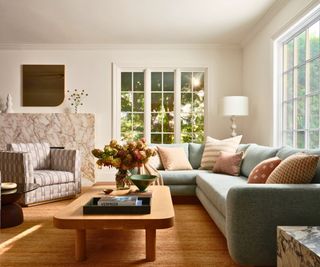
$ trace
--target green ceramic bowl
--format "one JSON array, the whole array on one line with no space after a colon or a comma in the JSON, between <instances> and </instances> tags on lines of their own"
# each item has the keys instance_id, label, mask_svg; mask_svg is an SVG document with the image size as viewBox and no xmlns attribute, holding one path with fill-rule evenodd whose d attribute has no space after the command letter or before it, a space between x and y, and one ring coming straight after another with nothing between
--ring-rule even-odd
<instances>
[{"instance_id":1,"label":"green ceramic bowl","mask_svg":"<svg viewBox=\"0 0 320 267\"><path fill-rule=\"evenodd\" d=\"M141 191L145 191L149 185L157 179L157 176L153 175L132 175L131 174L130 179L134 185L136 185L139 189Z\"/></svg>"}]
</instances>

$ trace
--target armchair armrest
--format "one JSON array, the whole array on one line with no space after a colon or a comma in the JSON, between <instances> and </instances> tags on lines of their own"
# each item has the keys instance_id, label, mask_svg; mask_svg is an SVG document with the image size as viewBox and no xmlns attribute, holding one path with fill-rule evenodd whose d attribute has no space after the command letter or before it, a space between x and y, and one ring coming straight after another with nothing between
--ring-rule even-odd
<instances>
[{"instance_id":1,"label":"armchair armrest","mask_svg":"<svg viewBox=\"0 0 320 267\"><path fill-rule=\"evenodd\" d=\"M2 181L6 181L18 183L34 183L33 172L33 167L31 158L31 154L26 152L0 151L0 169Z\"/></svg>"},{"instance_id":2,"label":"armchair armrest","mask_svg":"<svg viewBox=\"0 0 320 267\"><path fill-rule=\"evenodd\" d=\"M81 161L80 152L79 150L57 149L51 149L50 151L51 163L51 169L53 170L64 171L72 172L74 174L76 186L77 193L80 193L81 189Z\"/></svg>"},{"instance_id":3,"label":"armchair armrest","mask_svg":"<svg viewBox=\"0 0 320 267\"><path fill-rule=\"evenodd\" d=\"M272 265L276 264L276 227L283 225L293 226L294 225L320 225L320 184L303 184L296 185L272 184L254 185L252 184L232 187L229 191L227 197L226 223L228 246L230 254L235 261L241 264L260 265Z\"/></svg>"}]
</instances>

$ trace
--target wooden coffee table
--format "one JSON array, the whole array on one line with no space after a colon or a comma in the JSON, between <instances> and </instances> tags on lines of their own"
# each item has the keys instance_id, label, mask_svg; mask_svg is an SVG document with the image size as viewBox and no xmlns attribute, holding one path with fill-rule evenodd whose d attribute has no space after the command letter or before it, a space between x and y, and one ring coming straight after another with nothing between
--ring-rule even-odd
<instances>
[{"instance_id":1,"label":"wooden coffee table","mask_svg":"<svg viewBox=\"0 0 320 267\"><path fill-rule=\"evenodd\" d=\"M149 214L137 215L83 215L83 206L93 197L103 196L105 194L101 191L108 186L98 185L100 186L94 186L87 192L82 195L67 206L53 217L53 223L55 227L63 229L76 229L75 252L75 257L78 262L86 259L86 229L146 229L146 260L150 261L154 261L156 257L156 229L163 229L172 227L174 224L174 210L170 193L169 187L165 186L150 186L147 190L152 190L151 213Z\"/></svg>"}]
</instances>

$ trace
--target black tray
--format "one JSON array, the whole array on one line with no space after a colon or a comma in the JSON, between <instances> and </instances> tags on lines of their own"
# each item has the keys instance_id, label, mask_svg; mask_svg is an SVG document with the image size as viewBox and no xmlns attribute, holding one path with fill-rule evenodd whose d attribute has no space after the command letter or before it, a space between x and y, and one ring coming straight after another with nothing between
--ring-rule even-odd
<instances>
[{"instance_id":1,"label":"black tray","mask_svg":"<svg viewBox=\"0 0 320 267\"><path fill-rule=\"evenodd\" d=\"M87 204L83 206L83 214L91 214L89 215L96 214L149 214L151 210L151 197L138 197L139 200L142 200L142 205L140 206L98 206L97 203L100 198L101 197L93 197Z\"/></svg>"}]
</instances>

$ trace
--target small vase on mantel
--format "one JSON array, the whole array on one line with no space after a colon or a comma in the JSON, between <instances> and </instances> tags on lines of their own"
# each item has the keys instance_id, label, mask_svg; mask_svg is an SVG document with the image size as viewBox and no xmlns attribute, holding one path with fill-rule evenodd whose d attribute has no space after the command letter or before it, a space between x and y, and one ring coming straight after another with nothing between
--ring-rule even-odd
<instances>
[{"instance_id":1,"label":"small vase on mantel","mask_svg":"<svg viewBox=\"0 0 320 267\"><path fill-rule=\"evenodd\" d=\"M118 169L118 173L117 171L115 178L116 184L116 189L119 190L129 189L130 187L130 180L128 179L129 173L129 171L128 170Z\"/></svg>"}]
</instances>

